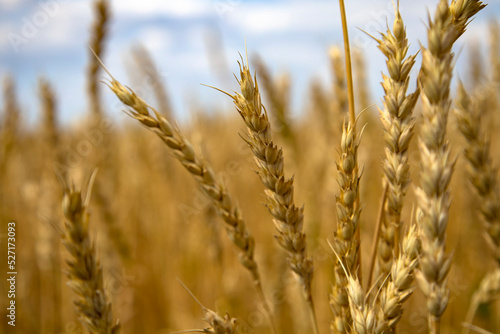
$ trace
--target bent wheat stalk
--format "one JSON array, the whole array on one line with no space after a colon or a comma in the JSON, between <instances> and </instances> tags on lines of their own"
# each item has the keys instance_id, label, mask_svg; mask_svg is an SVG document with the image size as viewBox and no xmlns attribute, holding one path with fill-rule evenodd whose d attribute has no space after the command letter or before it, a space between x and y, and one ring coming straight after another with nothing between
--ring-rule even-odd
<instances>
[{"instance_id":1,"label":"bent wheat stalk","mask_svg":"<svg viewBox=\"0 0 500 334\"><path fill-rule=\"evenodd\" d=\"M200 159L195 152L190 142L181 134L179 130L173 127L165 117L150 106L133 91L115 80L111 74L106 70L111 79L108 86L124 105L129 107L127 114L138 121L148 129L157 135L169 148L175 157L182 165L196 180L204 194L206 194L218 211L225 224L224 226L229 237L237 249L240 262L251 274L259 298L264 307L273 332L275 331L270 308L263 291L261 278L257 263L254 257L255 240L246 227L246 223L238 206L223 184L217 180L210 164L206 161Z\"/></svg>"},{"instance_id":2,"label":"bent wheat stalk","mask_svg":"<svg viewBox=\"0 0 500 334\"><path fill-rule=\"evenodd\" d=\"M297 274L303 290L310 312L315 333L318 333L317 322L311 288L314 269L312 259L307 255L306 238L305 234L302 230L304 216L303 209L296 206L294 200L294 178L287 179L284 174L284 161L283 152L273 143L271 127L266 110L262 104L257 79L252 77L248 65L241 61L240 66L240 76L238 80L242 93L229 94L220 90L232 98L237 110L247 126L248 136L242 137L249 146L254 154L260 178L266 189L265 193L268 200L267 207L274 218L274 223L279 234L275 237L278 242L288 253L289 265L293 272Z\"/></svg>"}]
</instances>

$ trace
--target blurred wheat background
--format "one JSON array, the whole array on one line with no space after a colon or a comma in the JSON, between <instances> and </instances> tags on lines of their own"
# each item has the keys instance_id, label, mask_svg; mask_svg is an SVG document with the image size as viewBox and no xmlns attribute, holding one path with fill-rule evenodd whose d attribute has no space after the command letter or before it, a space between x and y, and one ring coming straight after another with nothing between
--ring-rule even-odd
<instances>
[{"instance_id":1,"label":"blurred wheat background","mask_svg":"<svg viewBox=\"0 0 500 334\"><path fill-rule=\"evenodd\" d=\"M17 222L17 318L15 332L7 323L7 283L0 284L1 333L85 333L73 304L76 294L67 286L68 274L65 223L69 216L61 210L65 185L85 189L93 170L97 169L88 206L80 209L89 211L89 236L103 271L103 288L112 308L113 319L119 319L122 333L168 333L206 327L203 310L178 281L182 282L206 308L237 318L240 333L272 333L262 299L242 258L254 247L263 291L278 333L313 333L303 288L287 262L288 253L274 238L280 229L266 207L268 193L254 171L260 171L246 142L245 124L227 96L208 88L201 94L170 87L178 84L157 69L170 59L154 57L146 47L132 44L126 52L126 65L109 63L106 55L113 32L114 10L121 2L98 0L86 3L93 13L88 25L91 39L86 42L75 36L83 46L90 46L123 86L129 86L159 113L157 117L123 106L105 84L115 87L89 48L86 53L85 87L64 87L62 91L86 91L67 112L60 105L61 92L54 88L65 84L39 76L31 101L19 99L16 70L2 65L3 85L0 125L0 212L2 252L6 254L7 222ZM496 21L481 25L480 39L455 47L462 88L454 80L447 134L455 167L450 187L452 201L446 235L447 253L453 253L451 270L448 275L449 301L441 320L441 333L461 332L471 303L476 302L478 308L472 323L485 333L500 333L500 303L494 299L500 294L500 274L489 284L487 297L478 299L476 292L487 273L495 272L500 256L485 241L485 234L500 236L497 216L489 221L487 213L499 209L496 180L500 142L500 27ZM337 164L340 155L343 126L349 121L347 82L341 37L320 56L328 60L320 78L303 80L300 93L293 81L293 67L282 73L265 61L269 56L248 42L250 72L255 73L269 120L273 143L283 150L285 175L293 178L293 202L304 208L303 229L307 242L306 252L315 265L310 298L314 300L319 332L328 333L333 316L328 297L340 268L330 243L337 239L339 186ZM388 73L384 63L374 71L367 69L367 58L384 57L353 47L354 88L358 133L364 128L357 154L360 177L359 192L359 265L354 268L366 289L371 263L373 242L384 190L383 162L386 157L386 139L377 106L383 110L383 92L370 83L383 81L380 72ZM414 223L418 202L414 190L420 183L421 159L417 139L421 124L422 104L419 98L413 114L416 120L415 135L407 151L410 183L401 213L401 235ZM240 80L236 54L227 62L221 37L211 35L206 57L218 79L202 82L230 92L239 91L238 82L227 80L232 69ZM399 334L428 332L426 297L414 282L415 291L404 304L404 312L397 326ZM218 204L198 185L212 181L195 179L185 170L190 163L211 166L216 180L231 201ZM459 112L471 104L481 122L481 135L464 138L460 130L466 132L472 121ZM240 216L226 206L237 207L256 243L249 246L244 234L235 233L230 221ZM146 117L167 121L182 144L176 152L165 140L167 131ZM481 23L499 13L494 2L477 15ZM422 56L419 52L410 80L410 90L414 92ZM374 277L372 295L377 295L387 276ZM478 177L472 182L488 185L481 196L470 181L470 171ZM419 19L428 24L426 17L415 18L413 12L401 10L404 22ZM419 42L409 29L407 33L414 54L418 51ZM468 160L486 162L489 169L471 168ZM143 124L118 114L116 109L124 109ZM433 17L438 1L432 1L428 9ZM386 19L391 30L394 19L394 9ZM244 41L239 41L241 54L246 62ZM225 1L221 10L241 3ZM1 271L6 274L6 259L2 254ZM219 210L235 215L221 219ZM467 140L480 150L467 149ZM146 128L156 129L163 141ZM218 102L204 103L205 95ZM348 18L356 15L347 5ZM425 33L419 43L427 45Z\"/></svg>"}]
</instances>

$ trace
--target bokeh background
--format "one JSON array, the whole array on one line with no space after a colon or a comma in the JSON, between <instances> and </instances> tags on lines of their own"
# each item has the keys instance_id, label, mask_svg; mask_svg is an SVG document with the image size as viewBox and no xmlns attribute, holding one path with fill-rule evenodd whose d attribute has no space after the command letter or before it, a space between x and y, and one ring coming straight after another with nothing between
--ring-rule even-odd
<instances>
[{"instance_id":1,"label":"bokeh background","mask_svg":"<svg viewBox=\"0 0 500 334\"><path fill-rule=\"evenodd\" d=\"M196 103L190 97L193 93L205 104L221 107L219 94L199 84L219 85L226 89L235 89L232 73L237 70L238 53L244 53L246 43L249 55L259 54L273 72L289 72L292 79L293 112L298 114L304 111L307 87L313 77L328 83L328 48L332 45L341 45L342 37L338 4L334 1L273 0L269 1L237 0L185 0L180 2L145 0L141 1L124 0L112 2L112 21L110 25L110 36L103 61L117 78L128 79L126 69L131 60L130 51L132 47L141 45L147 48L156 62L158 70L168 83L175 111L179 117L184 117L187 109ZM85 110L84 82L92 17L91 4L86 0L1 0L0 5L0 73L16 73L19 94L32 122L36 117L36 78L42 75L48 77L60 94L59 101L62 121L78 118ZM354 46L363 51L367 64L369 87L375 92L373 103L379 103L382 92L379 84L380 70L386 61L376 47L376 43L362 31L377 36L377 32L386 30L386 22L393 22L393 0L352 0L347 7L351 40ZM415 52L426 39L427 14L433 11L435 0L401 1L400 6L412 45L410 51ZM493 0L485 10L477 17L467 33L456 46L459 65L467 58L468 52L462 45L473 43L484 50L488 23L500 14L500 1ZM107 97L108 109L119 114L112 98ZM29 34L22 42L17 43L13 34L23 37L23 27ZM33 33L26 27L27 21L34 25ZM457 71L464 77L464 70Z\"/></svg>"},{"instance_id":2,"label":"bokeh background","mask_svg":"<svg viewBox=\"0 0 500 334\"><path fill-rule=\"evenodd\" d=\"M12 78L2 82L1 104L0 198L1 244L4 250L7 221L17 222L18 326L14 331L2 319L0 333L84 333L71 302L75 296L65 284L65 260L68 254L59 241L63 227L61 210L62 188L58 175L82 187L95 166L98 170L90 205L92 236L104 270L105 284L115 315L122 322L122 333L167 333L206 326L201 309L178 282L180 278L207 307L238 318L243 333L269 333L248 273L240 265L215 210L162 142L122 112L123 106L104 84L99 84L102 115L96 117L88 92L90 51L89 47L95 15L92 0L0 0L0 76ZM113 75L158 109L166 101L170 107L162 110L192 143L198 153L213 164L214 170L238 203L256 240L256 257L263 273L264 289L274 309L280 333L310 333L310 325L300 290L286 263L285 255L273 239L274 227L264 205L263 188L255 175L252 154L238 135L244 127L228 96L200 84L212 85L228 91L239 89L232 74L237 72L239 56L247 50L252 69L256 69L264 100L271 116L276 144L284 148L286 176L295 175L296 203L305 205L305 222L309 251L315 262L314 292L321 332L327 333L331 316L328 300L332 276L332 255L327 242L336 226L335 197L338 193L335 165L345 111L345 84L335 66L343 63L331 50L342 50L340 16L337 1L254 1L228 0L140 1L110 1L111 13L101 59ZM358 160L363 169L360 198L363 205L361 228L363 271L367 267L382 188L383 133L376 107L382 105L381 72L386 72L385 59L365 31L376 36L393 22L393 1L347 1L347 15L355 58L354 65L357 112L367 109L358 123L366 125ZM457 161L452 187L453 202L448 233L448 249L454 252L454 264L450 276L450 304L443 318L443 334L460 332L470 300L482 277L495 266L484 240L477 198L468 181L462 152L464 144L451 115L448 132ZM461 78L475 101L482 106L484 127L491 140L493 163L499 164L500 29L494 23L500 16L500 1L494 0L480 13L457 44L455 78ZM433 13L438 0L400 1L400 7L414 54L426 40L427 13ZM397 333L426 333L425 301L418 288L407 304ZM480 306L474 324L492 333L500 333L499 303ZM418 183L419 155L415 139L409 152L412 181ZM405 227L411 223L415 202L411 185L403 212ZM0 315L4 318L7 287L3 278L0 285ZM410 80L414 89L420 63L419 55ZM278 108L287 116L282 120L275 113ZM2 254L0 270L6 272ZM101 71L97 81L108 77Z\"/></svg>"}]
</instances>

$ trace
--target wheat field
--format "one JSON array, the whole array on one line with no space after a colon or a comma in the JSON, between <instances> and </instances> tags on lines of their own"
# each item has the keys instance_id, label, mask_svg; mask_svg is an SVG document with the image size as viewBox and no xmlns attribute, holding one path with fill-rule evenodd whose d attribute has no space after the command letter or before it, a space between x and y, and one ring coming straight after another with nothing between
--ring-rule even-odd
<instances>
[{"instance_id":1,"label":"wheat field","mask_svg":"<svg viewBox=\"0 0 500 334\"><path fill-rule=\"evenodd\" d=\"M135 48L130 55L138 61L126 69L148 77L153 91L148 100L107 69L105 59L113 8L109 0L94 0L87 73L87 113L75 124L59 123L58 93L47 79L39 78L37 90L41 115L36 126L27 126L22 102L17 97L15 72L4 77L0 123L0 238L2 246L1 333L324 333L500 333L500 191L498 181L500 143L500 27L495 21L484 34L485 62L471 52L465 63L467 77L456 77L457 42L487 5L479 0L437 0L425 22L428 35L415 55L409 52L410 39L397 2L386 29L373 37L387 64L378 70L384 94L377 97L367 86L366 54L349 47L345 26L344 45L330 46L330 85L311 79L306 106L298 116L291 116L291 78L270 72L265 57L250 45L232 60L240 66L235 76L237 91L210 86L220 99L234 104L229 110L207 110L202 101L186 120L176 120L169 93L147 49ZM105 95L114 96L128 118L111 117L102 100Z\"/></svg>"}]
</instances>

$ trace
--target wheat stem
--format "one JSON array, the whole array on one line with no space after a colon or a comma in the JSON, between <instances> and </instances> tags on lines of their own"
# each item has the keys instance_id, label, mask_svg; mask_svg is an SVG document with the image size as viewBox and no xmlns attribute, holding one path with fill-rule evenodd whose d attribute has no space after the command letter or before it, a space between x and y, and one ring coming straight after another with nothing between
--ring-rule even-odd
<instances>
[{"instance_id":1,"label":"wheat stem","mask_svg":"<svg viewBox=\"0 0 500 334\"><path fill-rule=\"evenodd\" d=\"M270 313L270 309L262 288L260 271L254 257L255 241L246 227L246 223L238 206L223 184L216 178L212 168L208 162L200 159L195 152L190 142L181 134L179 130L174 128L167 119L134 93L131 89L125 87L108 73L111 77L109 87L121 101L129 108L127 114L138 121L148 129L156 134L169 148L185 169L195 178L201 189L208 197L217 209L219 214L225 222L225 228L229 237L238 250L238 256L241 263L251 275L259 297L266 311ZM268 319L272 320L272 315L268 314ZM271 329L275 328L271 320Z\"/></svg>"},{"instance_id":2,"label":"wheat stem","mask_svg":"<svg viewBox=\"0 0 500 334\"><path fill-rule=\"evenodd\" d=\"M241 89L241 93L230 94L223 92L232 98L237 110L247 126L248 136L242 137L249 146L254 154L260 178L266 189L265 193L268 200L267 207L274 218L274 223L279 234L276 238L278 242L288 253L289 265L293 272L297 274L300 282L312 317L315 333L317 333L317 323L312 296L312 281L314 269L312 259L307 256L306 237L302 230L304 216L303 209L296 206L294 200L294 178L286 179L284 172L284 161L283 152L273 142L271 127L267 112L262 104L257 79L252 77L248 65L241 61L240 66L240 75L238 81Z\"/></svg>"},{"instance_id":3,"label":"wheat stem","mask_svg":"<svg viewBox=\"0 0 500 334\"><path fill-rule=\"evenodd\" d=\"M379 208L377 223L374 237L372 243L372 248L370 264L367 286L368 290L371 287L372 281L376 260L376 258L381 229L384 218L384 207L387 199L388 187L387 183L384 187L382 198L381 197Z\"/></svg>"}]
</instances>

